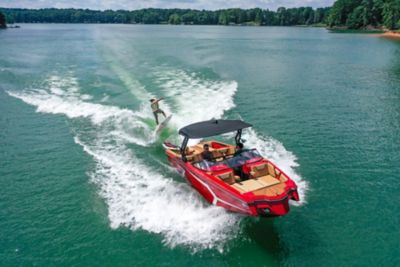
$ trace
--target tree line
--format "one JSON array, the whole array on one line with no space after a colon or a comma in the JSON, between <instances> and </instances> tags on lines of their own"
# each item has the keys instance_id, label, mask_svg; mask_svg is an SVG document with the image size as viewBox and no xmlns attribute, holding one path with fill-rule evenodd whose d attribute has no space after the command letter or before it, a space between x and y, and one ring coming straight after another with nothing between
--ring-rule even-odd
<instances>
[{"instance_id":1,"label":"tree line","mask_svg":"<svg viewBox=\"0 0 400 267\"><path fill-rule=\"evenodd\" d=\"M400 0L338 0L333 4L328 17L328 27L344 27L352 29L385 28L389 30L400 29Z\"/></svg>"},{"instance_id":2,"label":"tree line","mask_svg":"<svg viewBox=\"0 0 400 267\"><path fill-rule=\"evenodd\" d=\"M331 28L366 29L384 28L390 30L400 29L400 0L336 0L332 7L314 9L310 7L288 8L281 7L274 11L255 8L246 10L237 8L226 9L213 11L184 9L164 9L150 8L130 11L124 10L110 10L100 11L85 9L57 9L53 8L41 9L26 9L6 8L2 9L9 23L17 22L22 23L124 23L147 24L178 24L201 25L255 25L278 26L309 25L326 25Z\"/></svg>"},{"instance_id":3,"label":"tree line","mask_svg":"<svg viewBox=\"0 0 400 267\"><path fill-rule=\"evenodd\" d=\"M275 25L283 26L322 24L327 23L329 8L320 8L314 9L310 7L288 8L281 7L276 11L264 10L259 8L247 9L247 10L236 8L212 11L202 10L180 9L164 9L150 8L130 11L122 10L115 11L111 10L100 11L85 9L57 9L53 8L39 9L30 9L2 8L9 22L22 23L124 23L147 24L178 24L201 25Z\"/></svg>"}]
</instances>

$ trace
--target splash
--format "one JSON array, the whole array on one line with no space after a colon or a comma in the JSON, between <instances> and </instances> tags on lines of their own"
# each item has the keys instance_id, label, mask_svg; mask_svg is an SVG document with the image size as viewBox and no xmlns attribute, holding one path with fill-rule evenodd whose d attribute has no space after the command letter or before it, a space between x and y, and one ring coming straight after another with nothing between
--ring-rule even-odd
<instances>
[{"instance_id":1,"label":"splash","mask_svg":"<svg viewBox=\"0 0 400 267\"><path fill-rule=\"evenodd\" d=\"M144 163L132 150L130 146L132 142L142 148L152 142L145 136L151 136L151 131L140 120L144 114L143 110L134 112L116 107L93 103L82 100L78 83L74 78L52 76L47 81L48 89L40 89L28 90L21 92L7 92L12 96L16 97L31 105L36 106L38 112L57 114L62 114L72 119L84 119L89 123L86 127L73 129L76 134L74 140L96 161L96 168L90 172L91 180L99 186L100 194L105 200L108 206L110 224L113 229L122 226L128 227L133 230L142 229L154 234L161 234L166 245L172 247L179 245L185 245L194 251L206 249L217 249L222 252L226 241L236 237L240 231L240 220L238 215L227 213L222 208L208 205L202 199L187 183L179 183L170 178L163 175ZM121 125L130 124L135 131L128 131Z\"/></svg>"},{"instance_id":2,"label":"splash","mask_svg":"<svg viewBox=\"0 0 400 267\"><path fill-rule=\"evenodd\" d=\"M237 89L237 81L219 81L203 79L199 77L196 73L190 73L180 70L172 69L174 70L166 70L157 72L157 82L164 91L167 97L173 100L174 113L174 121L178 129L179 128L191 123L223 117L225 111L229 110L235 107L233 99Z\"/></svg>"},{"instance_id":3,"label":"splash","mask_svg":"<svg viewBox=\"0 0 400 267\"><path fill-rule=\"evenodd\" d=\"M107 142L107 138L101 137L96 144L86 145L77 136L74 141L81 145L87 153L93 157L97 163L97 169L90 174L93 181L101 186L101 195L106 199L109 210L109 217L112 229L122 226L130 227L132 230L141 229L162 235L164 243L171 247L179 245L185 245L195 250L211 248L222 250L226 241L236 236L239 229L239 221L237 216L227 213L221 208L205 204L193 190L186 183L178 183L154 171L143 163L128 149L123 145L111 145Z\"/></svg>"}]
</instances>

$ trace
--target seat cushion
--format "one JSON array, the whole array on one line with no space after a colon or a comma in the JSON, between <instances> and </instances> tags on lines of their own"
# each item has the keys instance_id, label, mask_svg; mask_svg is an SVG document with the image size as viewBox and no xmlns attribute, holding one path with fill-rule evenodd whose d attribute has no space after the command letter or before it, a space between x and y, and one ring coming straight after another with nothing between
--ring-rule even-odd
<instances>
[{"instance_id":1,"label":"seat cushion","mask_svg":"<svg viewBox=\"0 0 400 267\"><path fill-rule=\"evenodd\" d=\"M219 178L225 182L229 184L231 184L235 183L235 180L234 175L232 171L228 172L226 172L221 174L215 175Z\"/></svg>"},{"instance_id":2,"label":"seat cushion","mask_svg":"<svg viewBox=\"0 0 400 267\"><path fill-rule=\"evenodd\" d=\"M275 169L273 165L270 163L268 163L268 172L271 176L276 177Z\"/></svg>"},{"instance_id":3,"label":"seat cushion","mask_svg":"<svg viewBox=\"0 0 400 267\"><path fill-rule=\"evenodd\" d=\"M262 184L261 183L254 179L250 179L245 181L244 181L240 183L236 183L232 185L234 187L238 189L243 192L250 192L262 188L266 186Z\"/></svg>"},{"instance_id":4,"label":"seat cushion","mask_svg":"<svg viewBox=\"0 0 400 267\"><path fill-rule=\"evenodd\" d=\"M274 177L270 175L265 175L267 176L263 176L256 178L257 181L262 184L266 187L274 185L280 183L280 181Z\"/></svg>"},{"instance_id":5,"label":"seat cushion","mask_svg":"<svg viewBox=\"0 0 400 267\"><path fill-rule=\"evenodd\" d=\"M268 168L266 163L264 163L260 164L251 166L250 173L253 178L254 178L262 176L268 175Z\"/></svg>"}]
</instances>

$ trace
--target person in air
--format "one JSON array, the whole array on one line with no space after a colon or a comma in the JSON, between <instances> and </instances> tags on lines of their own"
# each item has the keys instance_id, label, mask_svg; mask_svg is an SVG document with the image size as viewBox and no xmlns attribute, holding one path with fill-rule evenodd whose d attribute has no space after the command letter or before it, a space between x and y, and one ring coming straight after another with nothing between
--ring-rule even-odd
<instances>
[{"instance_id":1,"label":"person in air","mask_svg":"<svg viewBox=\"0 0 400 267\"><path fill-rule=\"evenodd\" d=\"M203 151L201 155L202 155L203 160L212 161L213 157L213 156L210 150L209 149L209 144L204 144L203 147L204 150Z\"/></svg>"},{"instance_id":2,"label":"person in air","mask_svg":"<svg viewBox=\"0 0 400 267\"><path fill-rule=\"evenodd\" d=\"M150 100L151 104L151 108L157 125L159 124L158 115L160 112L166 119L166 115L165 112L161 109L159 107L159 102L165 98L163 98L157 99L153 98L151 99Z\"/></svg>"}]
</instances>

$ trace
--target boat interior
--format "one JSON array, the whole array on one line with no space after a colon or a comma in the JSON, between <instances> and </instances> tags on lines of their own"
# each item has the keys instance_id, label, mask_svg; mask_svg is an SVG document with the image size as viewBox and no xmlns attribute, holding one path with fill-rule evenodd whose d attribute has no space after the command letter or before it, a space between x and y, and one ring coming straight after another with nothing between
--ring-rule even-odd
<instances>
[{"instance_id":1,"label":"boat interior","mask_svg":"<svg viewBox=\"0 0 400 267\"><path fill-rule=\"evenodd\" d=\"M199 143L195 145L189 146L186 149L185 153L187 161L192 163L199 162L203 160L202 155L204 148L205 143L209 145L209 149L212 154L215 161L220 161L228 157L232 157L235 152L235 146L232 145L214 141L205 141ZM182 155L178 149L168 149L179 157Z\"/></svg>"},{"instance_id":2,"label":"boat interior","mask_svg":"<svg viewBox=\"0 0 400 267\"><path fill-rule=\"evenodd\" d=\"M233 166L229 162L235 161L235 146L215 141L205 141L186 148L186 159L196 167L218 178L238 191L242 194L250 192L257 196L267 195L268 196L276 196L282 194L285 189L285 182L289 179L267 160L260 156L251 160L247 160ZM208 144L214 160L212 164L205 164L202 158L203 147L206 143ZM181 156L180 150L169 150L178 156Z\"/></svg>"}]
</instances>

